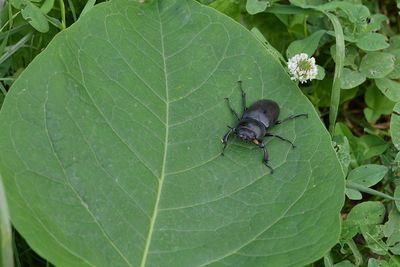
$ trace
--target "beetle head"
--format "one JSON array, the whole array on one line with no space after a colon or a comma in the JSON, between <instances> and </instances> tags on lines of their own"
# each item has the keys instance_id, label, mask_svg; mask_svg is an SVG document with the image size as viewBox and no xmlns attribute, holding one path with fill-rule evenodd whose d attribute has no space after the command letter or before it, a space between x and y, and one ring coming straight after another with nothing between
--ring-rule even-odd
<instances>
[{"instance_id":1,"label":"beetle head","mask_svg":"<svg viewBox=\"0 0 400 267\"><path fill-rule=\"evenodd\" d=\"M256 133L253 131L247 128L241 128L237 129L237 136L242 139L246 141L250 141L251 143L255 138L256 140Z\"/></svg>"}]
</instances>

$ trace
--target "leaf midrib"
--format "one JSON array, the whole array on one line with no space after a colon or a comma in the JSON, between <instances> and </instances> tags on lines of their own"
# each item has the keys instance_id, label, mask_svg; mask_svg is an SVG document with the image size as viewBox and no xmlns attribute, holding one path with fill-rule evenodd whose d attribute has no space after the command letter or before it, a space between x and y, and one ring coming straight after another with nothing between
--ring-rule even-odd
<instances>
[{"instance_id":1,"label":"leaf midrib","mask_svg":"<svg viewBox=\"0 0 400 267\"><path fill-rule=\"evenodd\" d=\"M164 150L162 167L159 181L158 185L157 194L152 216L150 222L149 230L148 232L140 266L143 267L146 265L148 252L150 247L154 227L158 212L158 208L164 180L165 176L165 170L167 154L168 147L169 123L169 107L168 84L168 78L166 68L166 61L164 43L164 37L160 11L159 2L157 0L157 9L159 22L160 22L161 48L163 63L164 74L165 86L165 99L166 99L165 103L166 107L165 126Z\"/></svg>"}]
</instances>

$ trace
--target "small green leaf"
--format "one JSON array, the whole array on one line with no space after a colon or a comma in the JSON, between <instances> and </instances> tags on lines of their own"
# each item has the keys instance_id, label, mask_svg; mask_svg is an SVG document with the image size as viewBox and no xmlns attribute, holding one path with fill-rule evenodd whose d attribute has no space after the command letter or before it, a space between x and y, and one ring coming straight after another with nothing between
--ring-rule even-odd
<instances>
[{"instance_id":1,"label":"small green leaf","mask_svg":"<svg viewBox=\"0 0 400 267\"><path fill-rule=\"evenodd\" d=\"M386 255L388 251L389 247L387 245L382 239L384 236L383 230L382 229L382 225L362 225L361 227L360 225L361 232L367 244L367 247L374 253L381 255Z\"/></svg>"},{"instance_id":2,"label":"small green leaf","mask_svg":"<svg viewBox=\"0 0 400 267\"><path fill-rule=\"evenodd\" d=\"M375 51L387 48L390 45L387 43L387 39L384 35L377 33L367 33L360 37L356 43L356 44L359 48L364 50L367 51Z\"/></svg>"},{"instance_id":3,"label":"small green leaf","mask_svg":"<svg viewBox=\"0 0 400 267\"><path fill-rule=\"evenodd\" d=\"M369 258L368 261L368 266L366 267L390 267L389 263L383 260L378 260L374 258Z\"/></svg>"},{"instance_id":4,"label":"small green leaf","mask_svg":"<svg viewBox=\"0 0 400 267\"><path fill-rule=\"evenodd\" d=\"M338 263L333 265L335 267L354 267L355 265L349 261L347 260L343 261L342 261Z\"/></svg>"},{"instance_id":5,"label":"small green leaf","mask_svg":"<svg viewBox=\"0 0 400 267\"><path fill-rule=\"evenodd\" d=\"M397 187L396 188L394 194L394 196L395 198L400 199L400 186L399 186ZM398 210L400 211L400 201L398 200L396 200L395 203Z\"/></svg>"},{"instance_id":6,"label":"small green leaf","mask_svg":"<svg viewBox=\"0 0 400 267\"><path fill-rule=\"evenodd\" d=\"M348 140L351 148L353 151L357 148L358 139L353 135L351 131L347 125L341 122L337 122L335 126L335 135L341 135L345 136Z\"/></svg>"},{"instance_id":7,"label":"small green leaf","mask_svg":"<svg viewBox=\"0 0 400 267\"><path fill-rule=\"evenodd\" d=\"M400 255L400 243L398 243L396 244L391 247L389 247L389 249L392 253L396 255ZM400 266L400 264L397 264L397 266Z\"/></svg>"},{"instance_id":8,"label":"small green leaf","mask_svg":"<svg viewBox=\"0 0 400 267\"><path fill-rule=\"evenodd\" d=\"M316 77L314 78L317 80L323 80L325 77L325 70L322 66L318 65L317 66L317 70L318 72Z\"/></svg>"},{"instance_id":9,"label":"small green leaf","mask_svg":"<svg viewBox=\"0 0 400 267\"><path fill-rule=\"evenodd\" d=\"M356 48L352 46L346 46L345 51L344 66L350 66L355 69L357 69L358 68L356 64L355 63L356 58L359 57L359 54ZM333 45L330 47L330 51L333 59L336 61L336 45Z\"/></svg>"},{"instance_id":10,"label":"small green leaf","mask_svg":"<svg viewBox=\"0 0 400 267\"><path fill-rule=\"evenodd\" d=\"M393 56L394 58L394 68L392 72L390 74L389 72L388 78L393 79L400 79L400 49L393 49L395 50L390 50L390 52Z\"/></svg>"},{"instance_id":11,"label":"small green leaf","mask_svg":"<svg viewBox=\"0 0 400 267\"><path fill-rule=\"evenodd\" d=\"M386 114L387 115L391 113L393 108L395 104L395 102L391 101L384 95L375 86L371 86L369 87L368 87L364 97L368 108L364 109L364 112L368 121L372 122L379 118L382 114Z\"/></svg>"},{"instance_id":12,"label":"small green leaf","mask_svg":"<svg viewBox=\"0 0 400 267\"><path fill-rule=\"evenodd\" d=\"M394 102L389 100L386 96L382 94L380 90L378 90L375 86L371 86L369 87L368 87L366 92L365 95L365 101L367 105L371 108L380 112L383 114L390 114L392 111L395 104Z\"/></svg>"},{"instance_id":13,"label":"small green leaf","mask_svg":"<svg viewBox=\"0 0 400 267\"><path fill-rule=\"evenodd\" d=\"M383 222L385 211L385 207L381 202L377 201L367 201L356 205L352 209L348 215L346 222L354 224L361 226L362 225L373 225L380 224Z\"/></svg>"},{"instance_id":14,"label":"small green leaf","mask_svg":"<svg viewBox=\"0 0 400 267\"><path fill-rule=\"evenodd\" d=\"M11 2L12 6L16 8L17 9L22 9L23 6L27 4L27 2L26 4L27 0L11 0Z\"/></svg>"},{"instance_id":15,"label":"small green leaf","mask_svg":"<svg viewBox=\"0 0 400 267\"><path fill-rule=\"evenodd\" d=\"M399 151L400 149L400 103L398 103L394 106L392 114L390 125L392 141L395 146Z\"/></svg>"},{"instance_id":16,"label":"small green leaf","mask_svg":"<svg viewBox=\"0 0 400 267\"><path fill-rule=\"evenodd\" d=\"M363 83L366 79L366 78L365 74L355 71L351 70L347 68L344 68L343 70L341 82L341 88L344 89L350 89L355 87Z\"/></svg>"},{"instance_id":17,"label":"small green leaf","mask_svg":"<svg viewBox=\"0 0 400 267\"><path fill-rule=\"evenodd\" d=\"M49 29L49 25L47 20L44 14L40 8L29 2L26 3L28 3L24 9L22 9L21 13L24 19L28 21L36 30L43 33L48 31Z\"/></svg>"},{"instance_id":18,"label":"small green leaf","mask_svg":"<svg viewBox=\"0 0 400 267\"><path fill-rule=\"evenodd\" d=\"M400 212L393 206L390 211L388 217L388 221L386 222L382 228L385 236L388 238L386 242L389 246L393 246L397 243L400 242Z\"/></svg>"},{"instance_id":19,"label":"small green leaf","mask_svg":"<svg viewBox=\"0 0 400 267\"><path fill-rule=\"evenodd\" d=\"M360 137L358 141L358 149L357 147L358 155L358 160L361 162L372 157L379 155L386 151L388 144L381 138L377 136L367 134Z\"/></svg>"},{"instance_id":20,"label":"small green leaf","mask_svg":"<svg viewBox=\"0 0 400 267\"><path fill-rule=\"evenodd\" d=\"M53 8L55 0L45 0L41 7L40 8L44 15L45 14L46 14L50 12Z\"/></svg>"},{"instance_id":21,"label":"small green leaf","mask_svg":"<svg viewBox=\"0 0 400 267\"><path fill-rule=\"evenodd\" d=\"M225 1L227 0L218 0L216 1L211 3L209 6L214 8L232 18L236 20L236 21L240 21L241 15L241 11L240 6L237 1L231 0Z\"/></svg>"},{"instance_id":22,"label":"small green leaf","mask_svg":"<svg viewBox=\"0 0 400 267\"><path fill-rule=\"evenodd\" d=\"M378 88L386 97L392 101L396 102L400 102L400 83L396 81L386 78L381 78L379 79L375 79L375 83Z\"/></svg>"},{"instance_id":23,"label":"small green leaf","mask_svg":"<svg viewBox=\"0 0 400 267\"><path fill-rule=\"evenodd\" d=\"M360 27L359 31L362 32L375 32L381 29L382 23L389 20L388 17L382 14L378 13L379 14L374 14L371 16L370 17L370 22Z\"/></svg>"},{"instance_id":24,"label":"small green leaf","mask_svg":"<svg viewBox=\"0 0 400 267\"><path fill-rule=\"evenodd\" d=\"M247 0L246 7L247 12L252 15L262 12L268 7L271 6L271 0Z\"/></svg>"},{"instance_id":25,"label":"small green leaf","mask_svg":"<svg viewBox=\"0 0 400 267\"><path fill-rule=\"evenodd\" d=\"M320 5L324 3L324 1L320 0L290 0L289 2L294 5L304 8L316 8Z\"/></svg>"},{"instance_id":26,"label":"small green leaf","mask_svg":"<svg viewBox=\"0 0 400 267\"><path fill-rule=\"evenodd\" d=\"M366 6L349 2L343 1L332 1L318 7L319 10L330 11L336 10L337 9L341 9L345 14L351 22L357 25L364 25L366 24L366 20L370 15L369 9Z\"/></svg>"},{"instance_id":27,"label":"small green leaf","mask_svg":"<svg viewBox=\"0 0 400 267\"><path fill-rule=\"evenodd\" d=\"M349 174L347 178L347 180L352 182L355 183L368 187L372 186L376 184L384 177L388 170L387 166L372 164L366 164L368 165L363 165L352 170Z\"/></svg>"},{"instance_id":28,"label":"small green leaf","mask_svg":"<svg viewBox=\"0 0 400 267\"><path fill-rule=\"evenodd\" d=\"M390 53L380 52L370 52L365 55L362 59L360 66L360 71L365 74L368 78L382 78L391 72L394 68L394 58Z\"/></svg>"},{"instance_id":29,"label":"small green leaf","mask_svg":"<svg viewBox=\"0 0 400 267\"><path fill-rule=\"evenodd\" d=\"M358 191L354 189L348 188L346 188L345 191L346 196L350 199L353 200L361 200L362 198L362 194Z\"/></svg>"},{"instance_id":30,"label":"small green leaf","mask_svg":"<svg viewBox=\"0 0 400 267\"><path fill-rule=\"evenodd\" d=\"M284 4L280 4L275 2L274 3L270 8L266 9L266 12L271 13L278 15L280 14L283 15L306 14L312 14L319 13L318 11L311 9L302 8L297 6Z\"/></svg>"},{"instance_id":31,"label":"small green leaf","mask_svg":"<svg viewBox=\"0 0 400 267\"><path fill-rule=\"evenodd\" d=\"M327 31L323 30L320 30L315 32L309 36L301 40L297 40L291 43L288 48L287 51L287 55L288 59L292 57L297 54L304 53L311 57L314 53L318 47L319 42L321 38L325 33Z\"/></svg>"},{"instance_id":32,"label":"small green leaf","mask_svg":"<svg viewBox=\"0 0 400 267\"><path fill-rule=\"evenodd\" d=\"M400 49L400 35L393 35L395 36L391 36L389 40L390 44L390 47L386 50L390 51Z\"/></svg>"},{"instance_id":33,"label":"small green leaf","mask_svg":"<svg viewBox=\"0 0 400 267\"><path fill-rule=\"evenodd\" d=\"M363 111L365 117L367 121L371 123L376 121L377 120L378 120L381 115L380 113L376 112L372 109L367 107L368 108L364 108Z\"/></svg>"},{"instance_id":34,"label":"small green leaf","mask_svg":"<svg viewBox=\"0 0 400 267\"><path fill-rule=\"evenodd\" d=\"M342 224L343 228L342 229L342 239L350 239L358 233L361 233L361 227L379 224L383 222L385 211L385 207L381 202L377 201L367 201L356 205L352 209L348 215L346 220Z\"/></svg>"}]
</instances>

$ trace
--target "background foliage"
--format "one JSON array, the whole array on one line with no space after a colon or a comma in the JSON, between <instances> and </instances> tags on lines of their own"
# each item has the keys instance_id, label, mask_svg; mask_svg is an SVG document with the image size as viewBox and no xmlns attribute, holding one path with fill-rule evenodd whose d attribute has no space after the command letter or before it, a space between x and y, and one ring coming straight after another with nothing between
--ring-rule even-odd
<instances>
[{"instance_id":1,"label":"background foliage","mask_svg":"<svg viewBox=\"0 0 400 267\"><path fill-rule=\"evenodd\" d=\"M312 265L319 266L400 266L399 190L400 154L400 103L400 28L398 2L385 0L365 1L358 0L331 2L315 0L269 1L249 0L245 2L237 0L201 0L203 4L209 5L244 25L256 35L284 66L287 59L296 53L304 52L315 57L323 75L318 79L299 87L310 100L332 134L333 143L347 176L346 203L342 211L343 227L340 242L322 259ZM5 2L0 12L0 64L2 100L11 85L22 71L56 34L69 26L94 5L96 1L42 1L14 0ZM17 266L37 266L49 264L29 249L20 236L13 230L14 257Z\"/></svg>"}]
</instances>

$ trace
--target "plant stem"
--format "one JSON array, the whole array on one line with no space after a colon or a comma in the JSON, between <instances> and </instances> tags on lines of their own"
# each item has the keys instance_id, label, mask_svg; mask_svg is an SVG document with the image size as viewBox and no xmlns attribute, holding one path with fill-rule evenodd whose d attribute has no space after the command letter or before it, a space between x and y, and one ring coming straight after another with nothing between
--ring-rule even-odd
<instances>
[{"instance_id":1,"label":"plant stem","mask_svg":"<svg viewBox=\"0 0 400 267\"><path fill-rule=\"evenodd\" d=\"M62 30L66 29L66 23L65 10L65 6L63 0L59 0L61 15L62 22L61 20L62 26Z\"/></svg>"},{"instance_id":2,"label":"plant stem","mask_svg":"<svg viewBox=\"0 0 400 267\"><path fill-rule=\"evenodd\" d=\"M12 241L11 226L9 218L9 214L7 204L5 193L1 176L0 179L0 226L1 248L0 255L1 255L0 259L0 263L3 266L13 266L13 262Z\"/></svg>"},{"instance_id":3,"label":"plant stem","mask_svg":"<svg viewBox=\"0 0 400 267\"><path fill-rule=\"evenodd\" d=\"M359 184L347 181L346 183L346 187L352 189L353 189L366 193L384 198L391 200L398 201L400 201L400 199L398 198L393 197L384 193L380 192L370 188L360 185Z\"/></svg>"},{"instance_id":4,"label":"plant stem","mask_svg":"<svg viewBox=\"0 0 400 267\"><path fill-rule=\"evenodd\" d=\"M363 260L362 256L355 243L353 239L349 239L346 243L349 247L351 251L352 251L355 258L355 264L356 266L360 266L363 262Z\"/></svg>"}]
</instances>

